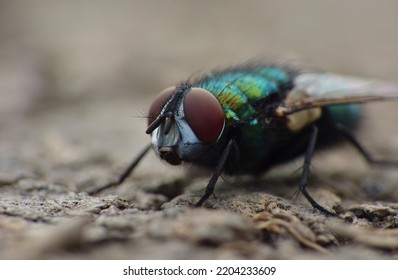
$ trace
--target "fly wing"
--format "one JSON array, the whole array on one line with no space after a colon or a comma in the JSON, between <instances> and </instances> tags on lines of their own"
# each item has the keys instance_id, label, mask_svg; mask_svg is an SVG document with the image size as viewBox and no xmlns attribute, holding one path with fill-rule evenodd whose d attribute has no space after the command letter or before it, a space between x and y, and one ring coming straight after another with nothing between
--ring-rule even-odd
<instances>
[{"instance_id":1,"label":"fly wing","mask_svg":"<svg viewBox=\"0 0 398 280\"><path fill-rule=\"evenodd\" d=\"M284 103L276 109L275 113L279 116L287 115L304 110L317 107L323 107L333 105L356 103L360 103L383 100L398 99L398 84L388 83L351 77L337 75L329 73L304 73L297 76L294 81L294 86L287 96Z\"/></svg>"}]
</instances>

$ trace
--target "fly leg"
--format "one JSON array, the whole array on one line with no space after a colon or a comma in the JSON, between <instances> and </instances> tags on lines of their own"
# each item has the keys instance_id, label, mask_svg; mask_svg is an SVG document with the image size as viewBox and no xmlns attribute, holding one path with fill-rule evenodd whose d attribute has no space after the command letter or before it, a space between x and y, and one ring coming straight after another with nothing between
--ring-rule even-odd
<instances>
[{"instance_id":1,"label":"fly leg","mask_svg":"<svg viewBox=\"0 0 398 280\"><path fill-rule=\"evenodd\" d=\"M224 150L212 176L209 182L206 187L205 193L201 198L196 204L197 205L194 206L199 207L214 193L215 185L223 170L232 149L237 149L236 143L232 138L228 143L226 148Z\"/></svg>"},{"instance_id":2,"label":"fly leg","mask_svg":"<svg viewBox=\"0 0 398 280\"><path fill-rule=\"evenodd\" d=\"M106 184L88 191L87 193L91 195L97 194L111 187L119 185L124 182L124 181L131 173L141 160L147 153L150 149L151 148L151 144L149 144L139 153L125 170L117 179Z\"/></svg>"},{"instance_id":3,"label":"fly leg","mask_svg":"<svg viewBox=\"0 0 398 280\"><path fill-rule=\"evenodd\" d=\"M377 165L388 166L394 166L398 167L398 161L387 160L383 159L375 159L368 150L363 147L362 145L355 137L348 128L343 125L339 124L336 124L335 127L337 130L346 139L359 151L368 163Z\"/></svg>"},{"instance_id":4,"label":"fly leg","mask_svg":"<svg viewBox=\"0 0 398 280\"><path fill-rule=\"evenodd\" d=\"M331 212L320 205L311 197L306 188L308 180L308 176L310 168L312 156L315 149L316 142L318 134L318 128L315 126L313 126L309 141L305 155L304 163L303 167L303 171L301 176L299 188L301 193L305 196L308 201L309 201L313 208L317 209L327 215L334 216L336 216L336 214Z\"/></svg>"}]
</instances>

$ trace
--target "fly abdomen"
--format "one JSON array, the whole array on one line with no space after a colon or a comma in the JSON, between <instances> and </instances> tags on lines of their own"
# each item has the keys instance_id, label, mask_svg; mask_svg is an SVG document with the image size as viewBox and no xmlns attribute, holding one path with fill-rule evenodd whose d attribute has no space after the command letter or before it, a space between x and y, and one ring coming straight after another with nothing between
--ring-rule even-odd
<instances>
[{"instance_id":1,"label":"fly abdomen","mask_svg":"<svg viewBox=\"0 0 398 280\"><path fill-rule=\"evenodd\" d=\"M341 124L348 128L352 129L356 129L359 125L361 121L362 114L361 113L361 109L360 105L356 104L348 104L344 105L335 105L324 108L333 123Z\"/></svg>"}]
</instances>

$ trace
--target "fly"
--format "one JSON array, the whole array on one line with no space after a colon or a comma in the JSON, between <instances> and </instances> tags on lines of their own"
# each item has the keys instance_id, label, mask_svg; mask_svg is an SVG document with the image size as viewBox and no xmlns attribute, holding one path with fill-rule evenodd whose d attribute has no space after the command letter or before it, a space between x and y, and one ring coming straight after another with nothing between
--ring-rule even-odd
<instances>
[{"instance_id":1,"label":"fly","mask_svg":"<svg viewBox=\"0 0 398 280\"><path fill-rule=\"evenodd\" d=\"M152 147L158 157L172 165L180 165L183 161L214 170L204 194L195 205L200 206L213 194L217 180L223 172L230 175L245 174L257 175L304 154L304 162L299 187L300 191L315 209L329 215L336 215L317 203L309 194L306 187L312 157L315 150L337 144L345 139L352 143L368 162L374 164L397 164L393 162L374 159L371 155L352 134L361 121L359 103L398 98L398 85L342 76L329 73L295 69L289 66L255 63L248 63L219 71L210 72L203 76L166 89L155 98L148 110L148 126L146 133L151 135L151 144L146 146L117 180L89 193L93 194L123 182Z\"/></svg>"}]
</instances>

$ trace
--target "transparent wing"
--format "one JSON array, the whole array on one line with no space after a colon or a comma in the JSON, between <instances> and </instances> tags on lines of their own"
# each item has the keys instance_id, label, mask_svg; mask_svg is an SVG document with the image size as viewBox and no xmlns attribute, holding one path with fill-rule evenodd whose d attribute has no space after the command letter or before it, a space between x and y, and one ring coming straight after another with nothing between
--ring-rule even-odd
<instances>
[{"instance_id":1,"label":"transparent wing","mask_svg":"<svg viewBox=\"0 0 398 280\"><path fill-rule=\"evenodd\" d=\"M398 99L398 84L388 83L370 80L360 79L352 77L342 76L329 73L305 73L297 76L294 82L294 88L289 92L283 105L276 109L277 116L288 115L300 111L316 107L323 107L332 105L356 103L360 103L383 100Z\"/></svg>"}]
</instances>

